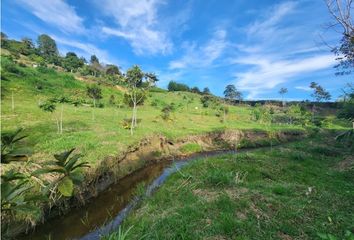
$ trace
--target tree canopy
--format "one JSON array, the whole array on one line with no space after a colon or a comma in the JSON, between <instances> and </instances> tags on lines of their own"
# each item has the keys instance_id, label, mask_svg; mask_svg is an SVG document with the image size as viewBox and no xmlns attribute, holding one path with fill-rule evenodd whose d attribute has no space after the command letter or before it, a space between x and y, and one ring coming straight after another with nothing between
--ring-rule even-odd
<instances>
[{"instance_id":1,"label":"tree canopy","mask_svg":"<svg viewBox=\"0 0 354 240\"><path fill-rule=\"evenodd\" d=\"M314 92L310 95L318 102L320 102L324 100L330 100L331 98L331 96L329 92L327 91L321 86L315 82L311 82L310 87L310 88L314 90Z\"/></svg>"},{"instance_id":2,"label":"tree canopy","mask_svg":"<svg viewBox=\"0 0 354 240\"><path fill-rule=\"evenodd\" d=\"M242 93L236 89L235 85L234 85L229 84L231 85L227 85L225 89L224 94L225 98L229 100L242 100Z\"/></svg>"},{"instance_id":3,"label":"tree canopy","mask_svg":"<svg viewBox=\"0 0 354 240\"><path fill-rule=\"evenodd\" d=\"M56 43L51 37L45 34L43 34L39 36L37 41L38 43L38 48L39 52L44 58L48 59L52 59L58 56L58 51Z\"/></svg>"}]
</instances>

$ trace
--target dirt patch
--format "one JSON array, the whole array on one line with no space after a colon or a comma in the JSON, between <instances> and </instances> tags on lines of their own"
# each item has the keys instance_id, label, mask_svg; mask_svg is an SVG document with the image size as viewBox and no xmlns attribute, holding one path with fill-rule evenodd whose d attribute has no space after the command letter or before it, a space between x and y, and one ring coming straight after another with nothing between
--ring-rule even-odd
<instances>
[{"instance_id":1,"label":"dirt patch","mask_svg":"<svg viewBox=\"0 0 354 240\"><path fill-rule=\"evenodd\" d=\"M337 164L336 169L340 171L346 171L354 168L354 156L349 156L347 157L342 161Z\"/></svg>"},{"instance_id":2,"label":"dirt patch","mask_svg":"<svg viewBox=\"0 0 354 240\"><path fill-rule=\"evenodd\" d=\"M292 240L293 238L291 236L281 232L278 232L278 237L283 240Z\"/></svg>"},{"instance_id":3,"label":"dirt patch","mask_svg":"<svg viewBox=\"0 0 354 240\"><path fill-rule=\"evenodd\" d=\"M194 195L195 195L199 197L208 202L212 202L212 201L216 200L219 195L219 193L215 191L211 191L204 189L196 189L192 191Z\"/></svg>"},{"instance_id":4,"label":"dirt patch","mask_svg":"<svg viewBox=\"0 0 354 240\"><path fill-rule=\"evenodd\" d=\"M246 188L230 188L225 190L226 194L232 199L237 199L241 197L243 195L248 192L248 189Z\"/></svg>"}]
</instances>

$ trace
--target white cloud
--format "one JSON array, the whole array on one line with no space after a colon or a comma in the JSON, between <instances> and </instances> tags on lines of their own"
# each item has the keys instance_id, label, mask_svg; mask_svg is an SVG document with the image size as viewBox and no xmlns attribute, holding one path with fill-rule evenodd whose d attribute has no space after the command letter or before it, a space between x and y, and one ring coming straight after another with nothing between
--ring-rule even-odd
<instances>
[{"instance_id":1,"label":"white cloud","mask_svg":"<svg viewBox=\"0 0 354 240\"><path fill-rule=\"evenodd\" d=\"M62 31L68 33L85 33L85 28L83 25L83 19L77 15L74 8L66 3L64 0L49 0L45 1L41 0L17 0L18 3L27 8L36 16L40 19L48 24L56 27Z\"/></svg>"},{"instance_id":2,"label":"white cloud","mask_svg":"<svg viewBox=\"0 0 354 240\"><path fill-rule=\"evenodd\" d=\"M276 5L269 9L267 12L265 20L261 21L256 21L247 28L248 29L247 31L248 35L253 36L255 35L260 36L269 36L273 33L277 31L276 25L285 19L283 18L290 14L294 11L297 4L294 2L290 1L288 2L284 2L278 5Z\"/></svg>"},{"instance_id":3,"label":"white cloud","mask_svg":"<svg viewBox=\"0 0 354 240\"><path fill-rule=\"evenodd\" d=\"M310 87L306 86L295 86L295 89L301 90L309 92L309 91L313 91L312 90Z\"/></svg>"},{"instance_id":4,"label":"white cloud","mask_svg":"<svg viewBox=\"0 0 354 240\"><path fill-rule=\"evenodd\" d=\"M301 77L302 74L316 71L327 68L334 65L334 59L333 55L321 55L307 58L293 60L273 61L271 59L267 59L255 58L243 59L235 60L235 63L250 64L255 65L252 70L239 74L238 76L237 86L242 90L246 90L251 92L251 97L257 96L260 92L272 89L278 85L289 81L294 77Z\"/></svg>"},{"instance_id":5,"label":"white cloud","mask_svg":"<svg viewBox=\"0 0 354 240\"><path fill-rule=\"evenodd\" d=\"M249 39L241 44L235 44L239 52L236 58L230 60L231 64L237 65L240 69L234 74L236 79L235 83L240 89L248 92L248 99L255 98L259 98L260 95L264 96L273 89L277 87L281 84L285 85L305 74L329 68L334 65L335 60L332 54L322 51L315 44L312 38L313 30L310 32L306 29L299 27L304 21L311 26L311 22L300 15L296 8L298 4L292 1L288 1L273 6L265 10L261 18L248 25L248 27L244 29ZM294 19L299 19L295 24Z\"/></svg>"},{"instance_id":6,"label":"white cloud","mask_svg":"<svg viewBox=\"0 0 354 240\"><path fill-rule=\"evenodd\" d=\"M116 63L116 61L111 59L110 58L108 53L104 50L98 48L92 44L88 43L84 43L70 39L68 39L60 37L53 35L50 36L58 43L63 45L72 47L78 49L80 49L85 55L84 57L88 58L92 55L96 55L99 58L100 62L109 63Z\"/></svg>"},{"instance_id":7,"label":"white cloud","mask_svg":"<svg viewBox=\"0 0 354 240\"><path fill-rule=\"evenodd\" d=\"M187 50L183 57L177 60L174 60L169 63L169 69L173 69L194 68L200 68L207 67L213 64L215 60L217 60L223 53L228 44L226 40L226 31L221 29L215 31L212 38L205 44L198 47L194 44L185 44L184 48Z\"/></svg>"},{"instance_id":8,"label":"white cloud","mask_svg":"<svg viewBox=\"0 0 354 240\"><path fill-rule=\"evenodd\" d=\"M157 13L157 8L165 2L158 0L138 0L134 1L128 0L106 0L102 1L96 1L102 11L107 15L113 17L118 26L117 28L109 27L103 27L102 30L105 34L112 35L123 38L129 41L134 50L135 53L139 55L146 54L155 54L159 53L166 54L171 52L172 48L172 42L168 39L167 34L158 28L158 23L159 21Z\"/></svg>"}]
</instances>

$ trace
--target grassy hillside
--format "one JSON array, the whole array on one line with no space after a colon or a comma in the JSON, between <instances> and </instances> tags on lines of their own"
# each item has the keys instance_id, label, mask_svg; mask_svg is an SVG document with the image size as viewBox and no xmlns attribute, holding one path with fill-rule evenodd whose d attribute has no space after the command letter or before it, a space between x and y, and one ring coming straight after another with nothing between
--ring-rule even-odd
<instances>
[{"instance_id":1,"label":"grassy hillside","mask_svg":"<svg viewBox=\"0 0 354 240\"><path fill-rule=\"evenodd\" d=\"M127 234L127 239L349 239L353 239L353 223L354 173L353 148L334 141L334 134L321 134L315 138L270 149L264 149L196 160L185 168L171 176L167 181L152 197L145 199L139 207L124 223L122 227L124 233L130 228ZM104 239L120 239L117 232Z\"/></svg>"},{"instance_id":2,"label":"grassy hillside","mask_svg":"<svg viewBox=\"0 0 354 240\"><path fill-rule=\"evenodd\" d=\"M39 66L35 67L30 62L14 61L4 55L1 59L1 133L12 132L20 127L24 129L23 134L28 135L15 147L24 148L32 152L29 164L18 163L2 164L3 173L10 175L16 173L26 173L25 180L14 178L4 182L7 186L9 203L2 199L2 206L18 206L17 199L21 206L33 206L32 210L25 213L14 210L15 214L9 214L5 216L8 236L12 236L25 229L26 224L36 224L43 216L42 210L54 206L68 208L70 196L80 197L82 192L89 187L95 188L94 181L105 174L121 177L146 164L140 155L137 161L126 161L124 166L119 165L114 157L123 155L131 145L137 145L142 139L158 135L162 135L172 140L192 135L232 129L268 132L262 135L261 141L276 138L275 132L284 130L305 131L310 127L319 130L311 120L311 114L300 106L285 108L270 105L253 107L246 105L229 105L209 95L213 100L206 105L201 101L205 96L189 92L170 92L157 88L152 88L144 104L138 107L138 125L132 136L125 121L131 119L132 109L123 100L126 89L122 86L116 86L104 80L104 75L99 78L83 76L62 71L54 66L43 67ZM63 170L62 165L59 166L60 173L48 173L48 163L54 160L53 155L70 149L76 148L75 153L83 154L79 161L87 161L90 167L74 171ZM49 199L36 201L32 205L22 202L22 194L18 194L13 202L11 196L11 191L21 186L26 183L25 197L38 192ZM338 121L334 116L326 116L325 120L320 122L324 128L342 129L350 126L349 122ZM87 96L87 87L99 84L103 98L93 108L93 100ZM39 106L53 98L66 100L64 104L56 102L56 109L53 113L43 111ZM180 148L181 153L189 154L203 150L198 144L193 143ZM57 133L57 119L63 115L63 134ZM40 176L31 176L36 168L46 173ZM169 109L171 115L163 117L163 110ZM74 193L73 180L77 181ZM86 179L81 176L82 171L86 174ZM114 169L108 167L113 163ZM6 170L15 168L14 172ZM113 162L106 159L113 159Z\"/></svg>"},{"instance_id":3,"label":"grassy hillside","mask_svg":"<svg viewBox=\"0 0 354 240\"><path fill-rule=\"evenodd\" d=\"M222 129L259 129L274 130L288 128L301 128L300 126L288 125L275 125L263 124L251 120L251 108L246 106L229 106L229 113L224 124L220 121L220 117L216 116L217 110L210 108L203 108L200 101L200 95L187 92L151 92L145 104L138 109L138 117L142 120L132 137L129 131L123 127L123 120L131 117L131 109L123 104L123 92L113 86L101 85L103 96L101 103L105 106L101 108L95 108L95 121L92 120L92 100L86 96L86 87L91 84L77 80L73 74L58 72L52 69L39 67L35 68L12 65L13 69L9 72L4 63L2 79L2 131L14 130L19 127L24 127L24 132L28 137L25 144L32 147L34 153L33 158L43 160L60 151L74 147L84 155L84 160L94 164L109 155L114 155L126 149L127 146L137 142L144 137L154 134L162 134L170 138L174 138ZM56 113L52 114L41 110L39 104L49 98L65 96L71 99L83 101L85 103L77 107L71 104L64 104L63 119L64 134L57 134L54 114L60 114L60 104L57 108ZM166 121L161 118L161 110L165 105L174 103L176 110L172 112L172 120ZM112 94L115 98L116 106L110 105L109 99ZM15 110L12 112L12 91L14 95Z\"/></svg>"}]
</instances>

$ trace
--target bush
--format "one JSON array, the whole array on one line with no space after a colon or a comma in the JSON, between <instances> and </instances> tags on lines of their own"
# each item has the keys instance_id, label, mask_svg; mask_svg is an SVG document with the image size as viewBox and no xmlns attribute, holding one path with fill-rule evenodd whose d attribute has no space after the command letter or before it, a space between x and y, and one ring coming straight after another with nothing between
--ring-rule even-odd
<instances>
[{"instance_id":1,"label":"bush","mask_svg":"<svg viewBox=\"0 0 354 240\"><path fill-rule=\"evenodd\" d=\"M10 73L19 74L23 73L22 72L18 67L13 61L11 57L7 57L3 56L1 58L1 65L4 70Z\"/></svg>"},{"instance_id":2,"label":"bush","mask_svg":"<svg viewBox=\"0 0 354 240\"><path fill-rule=\"evenodd\" d=\"M166 120L171 120L170 116L171 112L175 110L175 106L174 103L172 103L166 106L161 110L162 112L161 116L163 120L168 121Z\"/></svg>"}]
</instances>

